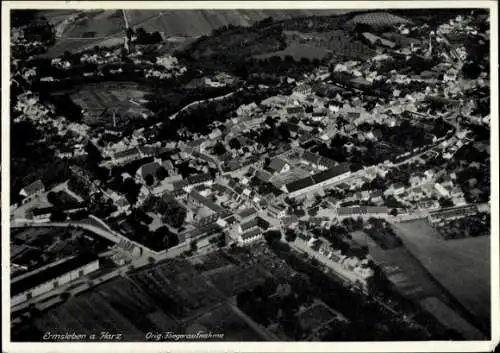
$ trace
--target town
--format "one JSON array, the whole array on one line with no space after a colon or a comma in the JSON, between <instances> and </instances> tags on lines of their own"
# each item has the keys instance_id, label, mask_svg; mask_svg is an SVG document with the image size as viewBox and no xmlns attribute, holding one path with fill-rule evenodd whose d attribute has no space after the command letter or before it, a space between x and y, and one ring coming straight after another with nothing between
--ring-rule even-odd
<instances>
[{"instance_id":1,"label":"town","mask_svg":"<svg viewBox=\"0 0 500 353\"><path fill-rule=\"evenodd\" d=\"M16 10L11 13L11 158L10 225L12 337L21 341L39 339L46 326L64 332L68 326L88 335L106 332L125 340L144 340L145 332L225 332L224 340L316 341L488 339L490 333L489 260L490 210L490 111L489 16L486 10L451 10L432 15L427 11L388 11L262 19L248 26L227 25L195 38L168 36L160 29L137 26L131 10L77 12L67 17L44 11ZM123 21L126 27L119 38L80 48L64 36L100 37L91 27L108 15L109 25Z\"/></svg>"}]
</instances>

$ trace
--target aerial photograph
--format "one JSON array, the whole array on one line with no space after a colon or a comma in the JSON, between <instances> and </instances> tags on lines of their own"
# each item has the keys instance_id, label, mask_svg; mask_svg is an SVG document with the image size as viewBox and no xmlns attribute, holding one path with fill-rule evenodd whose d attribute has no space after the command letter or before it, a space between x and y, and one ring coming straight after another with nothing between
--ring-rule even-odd
<instances>
[{"instance_id":1,"label":"aerial photograph","mask_svg":"<svg viewBox=\"0 0 500 353\"><path fill-rule=\"evenodd\" d=\"M12 342L252 342L481 341L492 339L490 251L491 215L490 164L490 8L380 9L100 9L97 1L94 9L10 9L10 16L10 177L10 233L5 241L10 259L10 338Z\"/></svg>"}]
</instances>

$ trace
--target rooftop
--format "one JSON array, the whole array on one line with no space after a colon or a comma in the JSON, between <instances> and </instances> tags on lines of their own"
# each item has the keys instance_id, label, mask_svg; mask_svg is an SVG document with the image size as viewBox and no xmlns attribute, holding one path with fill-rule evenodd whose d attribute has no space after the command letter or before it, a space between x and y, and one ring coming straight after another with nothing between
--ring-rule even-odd
<instances>
[{"instance_id":1,"label":"rooftop","mask_svg":"<svg viewBox=\"0 0 500 353\"><path fill-rule=\"evenodd\" d=\"M248 208L238 213L238 216L241 218L246 218L255 214L257 214L257 211L252 207L253 208Z\"/></svg>"},{"instance_id":2,"label":"rooftop","mask_svg":"<svg viewBox=\"0 0 500 353\"><path fill-rule=\"evenodd\" d=\"M255 237L256 236L262 233L262 231L258 228L254 228L240 235L243 240L244 240Z\"/></svg>"},{"instance_id":3,"label":"rooftop","mask_svg":"<svg viewBox=\"0 0 500 353\"><path fill-rule=\"evenodd\" d=\"M281 171L286 164L287 166L287 162L284 160L280 158L275 158L270 162L269 167L269 168L277 172Z\"/></svg>"}]
</instances>

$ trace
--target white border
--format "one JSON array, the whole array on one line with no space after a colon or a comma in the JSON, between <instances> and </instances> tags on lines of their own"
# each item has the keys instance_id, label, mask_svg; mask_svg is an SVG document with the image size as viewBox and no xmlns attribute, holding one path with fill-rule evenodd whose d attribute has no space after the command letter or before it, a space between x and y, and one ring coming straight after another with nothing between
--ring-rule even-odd
<instances>
[{"instance_id":1,"label":"white border","mask_svg":"<svg viewBox=\"0 0 500 353\"><path fill-rule=\"evenodd\" d=\"M449 352L478 351L493 351L500 339L499 292L499 253L500 245L498 236L499 222L497 217L499 208L498 168L498 17L496 1L325 1L182 1L142 2L122 1L118 2L62 1L2 1L2 176L2 280L2 352L104 352L115 349L124 352L252 352L331 352L335 351L350 352L428 352L432 351ZM8 237L9 231L9 217L10 125L9 109L10 31L9 10L22 8L55 9L80 8L125 9L197 9L201 8L220 9L326 9L427 8L488 8L490 12L491 103L491 188L492 192L491 203L492 225L491 248L491 299L492 341L445 342L355 342L351 343L327 342L264 342L195 343L10 343L10 270L9 263L10 253Z\"/></svg>"}]
</instances>

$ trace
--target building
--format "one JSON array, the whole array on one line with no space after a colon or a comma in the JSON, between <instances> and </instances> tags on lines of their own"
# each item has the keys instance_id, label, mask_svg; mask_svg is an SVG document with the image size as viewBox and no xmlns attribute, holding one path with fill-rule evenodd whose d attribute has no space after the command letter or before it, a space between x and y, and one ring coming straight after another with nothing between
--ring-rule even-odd
<instances>
[{"instance_id":1,"label":"building","mask_svg":"<svg viewBox=\"0 0 500 353\"><path fill-rule=\"evenodd\" d=\"M256 209L252 207L243 210L236 215L237 220L241 222L244 222L256 217L257 215L258 214Z\"/></svg>"},{"instance_id":2,"label":"building","mask_svg":"<svg viewBox=\"0 0 500 353\"><path fill-rule=\"evenodd\" d=\"M276 173L284 173L290 170L290 165L284 160L280 158L275 158L270 162L269 167L269 169Z\"/></svg>"},{"instance_id":3,"label":"building","mask_svg":"<svg viewBox=\"0 0 500 353\"><path fill-rule=\"evenodd\" d=\"M449 197L450 195L449 191L442 185L440 183L436 183L434 186L434 187L438 193L441 197Z\"/></svg>"},{"instance_id":4,"label":"building","mask_svg":"<svg viewBox=\"0 0 500 353\"><path fill-rule=\"evenodd\" d=\"M255 178L262 182L269 182L272 177L272 174L266 171L262 170L257 170L255 174Z\"/></svg>"},{"instance_id":5,"label":"building","mask_svg":"<svg viewBox=\"0 0 500 353\"><path fill-rule=\"evenodd\" d=\"M34 199L39 196L44 192L45 192L45 187L40 179L39 179L34 182L28 185L22 189L19 193L20 196L24 197L22 202L23 204L28 202Z\"/></svg>"},{"instance_id":6,"label":"building","mask_svg":"<svg viewBox=\"0 0 500 353\"><path fill-rule=\"evenodd\" d=\"M129 149L115 153L111 155L112 163L115 165L127 164L128 163L142 158L142 154L141 153L137 147L134 147Z\"/></svg>"},{"instance_id":7,"label":"building","mask_svg":"<svg viewBox=\"0 0 500 353\"><path fill-rule=\"evenodd\" d=\"M388 216L390 209L386 207L370 206L353 206L351 207L341 207L337 208L337 215L340 217L348 217L369 216Z\"/></svg>"},{"instance_id":8,"label":"building","mask_svg":"<svg viewBox=\"0 0 500 353\"><path fill-rule=\"evenodd\" d=\"M229 215L230 213L231 212L222 207L217 204L211 200L205 197L195 190L191 190L191 191L188 196L189 200L195 204L201 205L206 207L212 211L216 216L224 217Z\"/></svg>"},{"instance_id":9,"label":"building","mask_svg":"<svg viewBox=\"0 0 500 353\"><path fill-rule=\"evenodd\" d=\"M476 214L478 211L477 205L467 205L459 207L453 207L429 212L428 220L431 225L442 222L444 220L449 221L462 218Z\"/></svg>"},{"instance_id":10,"label":"building","mask_svg":"<svg viewBox=\"0 0 500 353\"><path fill-rule=\"evenodd\" d=\"M316 174L287 184L282 187L282 190L288 193L290 197L294 197L329 185L340 181L346 178L351 175L350 164L348 163L341 163L341 164Z\"/></svg>"},{"instance_id":11,"label":"building","mask_svg":"<svg viewBox=\"0 0 500 353\"><path fill-rule=\"evenodd\" d=\"M247 232L249 230L260 225L259 224L258 218L254 218L244 223L241 223L238 227L238 232L241 233Z\"/></svg>"},{"instance_id":12,"label":"building","mask_svg":"<svg viewBox=\"0 0 500 353\"><path fill-rule=\"evenodd\" d=\"M370 194L370 201L376 204L382 203L383 201L383 192L379 190L375 191Z\"/></svg>"},{"instance_id":13,"label":"building","mask_svg":"<svg viewBox=\"0 0 500 353\"><path fill-rule=\"evenodd\" d=\"M301 160L302 158L302 163L313 166L313 167L318 169L325 170L329 168L333 168L335 166L335 162L334 161L324 157L305 150L302 155Z\"/></svg>"},{"instance_id":14,"label":"building","mask_svg":"<svg viewBox=\"0 0 500 353\"><path fill-rule=\"evenodd\" d=\"M259 227L255 227L239 235L239 236L238 240L240 244L245 245L252 243L263 238L262 231Z\"/></svg>"},{"instance_id":15,"label":"building","mask_svg":"<svg viewBox=\"0 0 500 353\"><path fill-rule=\"evenodd\" d=\"M404 193L406 188L405 187L402 183L397 183L392 185L393 193L395 195L400 195Z\"/></svg>"},{"instance_id":16,"label":"building","mask_svg":"<svg viewBox=\"0 0 500 353\"><path fill-rule=\"evenodd\" d=\"M286 216L286 212L287 208L284 204L270 204L267 209L268 214L273 217L277 219L281 219Z\"/></svg>"},{"instance_id":17,"label":"building","mask_svg":"<svg viewBox=\"0 0 500 353\"><path fill-rule=\"evenodd\" d=\"M214 178L211 173L202 173L204 174L200 174L192 175L190 176L185 179L187 183L188 186L194 186L213 182Z\"/></svg>"},{"instance_id":18,"label":"building","mask_svg":"<svg viewBox=\"0 0 500 353\"><path fill-rule=\"evenodd\" d=\"M36 270L12 279L11 286L11 305L18 305L34 297L41 295L67 283L75 280L83 276L99 269L99 261L97 257L93 255L77 255L77 256L65 259L48 265Z\"/></svg>"}]
</instances>

